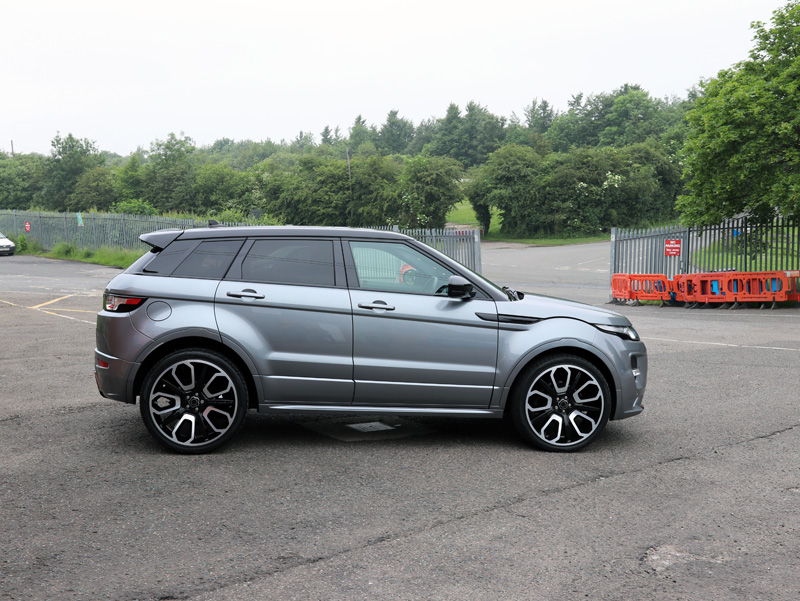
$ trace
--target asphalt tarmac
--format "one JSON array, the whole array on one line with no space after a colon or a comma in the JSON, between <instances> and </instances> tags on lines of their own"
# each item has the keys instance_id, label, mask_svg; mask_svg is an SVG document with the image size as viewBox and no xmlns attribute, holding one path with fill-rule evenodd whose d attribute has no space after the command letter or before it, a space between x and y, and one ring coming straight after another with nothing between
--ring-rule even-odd
<instances>
[{"instance_id":1,"label":"asphalt tarmac","mask_svg":"<svg viewBox=\"0 0 800 601\"><path fill-rule=\"evenodd\" d=\"M364 426L365 435L341 437L341 419L249 415L241 434L219 453L190 457L166 453L147 435L136 408L100 398L93 379L94 318L105 285L119 270L77 263L14 255L0 259L0 600L282 600L286 599L509 600L553 599L782 601L800 599L800 309L729 311L627 306L614 308L629 316L648 346L650 371L643 415L610 424L600 439L582 452L567 455L538 452L528 447L501 421L406 417L391 431L369 433L378 418L362 416L348 423ZM483 247L483 273L502 285L603 306L609 298L608 244L539 248L488 244Z\"/></svg>"}]
</instances>

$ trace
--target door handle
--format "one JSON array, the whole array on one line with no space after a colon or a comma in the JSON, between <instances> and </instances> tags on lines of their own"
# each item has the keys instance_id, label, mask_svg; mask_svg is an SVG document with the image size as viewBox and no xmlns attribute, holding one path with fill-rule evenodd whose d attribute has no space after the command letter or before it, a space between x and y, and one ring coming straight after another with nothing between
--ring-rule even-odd
<instances>
[{"instance_id":1,"label":"door handle","mask_svg":"<svg viewBox=\"0 0 800 601\"><path fill-rule=\"evenodd\" d=\"M250 289L246 289L238 292L227 292L227 296L235 298L265 299L265 295L257 293L255 290Z\"/></svg>"},{"instance_id":2,"label":"door handle","mask_svg":"<svg viewBox=\"0 0 800 601\"><path fill-rule=\"evenodd\" d=\"M389 311L395 310L395 306L390 306L383 301L375 301L372 303L359 303L357 307L364 309L377 309Z\"/></svg>"}]
</instances>

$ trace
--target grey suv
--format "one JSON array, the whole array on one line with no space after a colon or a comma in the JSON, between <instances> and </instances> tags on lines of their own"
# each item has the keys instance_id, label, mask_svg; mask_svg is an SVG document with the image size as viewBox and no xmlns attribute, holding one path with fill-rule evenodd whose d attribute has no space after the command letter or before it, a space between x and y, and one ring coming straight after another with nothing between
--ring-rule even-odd
<instances>
[{"instance_id":1,"label":"grey suv","mask_svg":"<svg viewBox=\"0 0 800 601\"><path fill-rule=\"evenodd\" d=\"M211 227L191 230L163 230L140 236L152 249L108 284L97 322L95 371L99 392L106 398L139 404L145 426L162 445L182 453L201 453L227 443L242 426L247 408L269 413L329 412L510 418L523 438L542 450L575 451L594 441L609 419L623 419L641 413L647 370L646 348L626 317L599 308L501 288L431 248L404 235L387 231L300 227Z\"/></svg>"}]
</instances>

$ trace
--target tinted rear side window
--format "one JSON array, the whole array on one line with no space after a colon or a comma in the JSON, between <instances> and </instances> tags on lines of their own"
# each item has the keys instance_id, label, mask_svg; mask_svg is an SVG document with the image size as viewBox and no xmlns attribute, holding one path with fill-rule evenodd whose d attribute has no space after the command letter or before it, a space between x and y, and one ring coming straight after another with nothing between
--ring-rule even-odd
<instances>
[{"instance_id":1,"label":"tinted rear side window","mask_svg":"<svg viewBox=\"0 0 800 601\"><path fill-rule=\"evenodd\" d=\"M200 244L197 240L177 240L168 245L166 248L159 252L157 256L144 267L143 273L158 275L168 275L172 273L178 265L185 260L191 250Z\"/></svg>"},{"instance_id":2,"label":"tinted rear side window","mask_svg":"<svg viewBox=\"0 0 800 601\"><path fill-rule=\"evenodd\" d=\"M224 276L242 245L244 240L224 240L220 241L205 241L198 245L180 264L173 272L173 276L220 279Z\"/></svg>"},{"instance_id":3,"label":"tinted rear side window","mask_svg":"<svg viewBox=\"0 0 800 601\"><path fill-rule=\"evenodd\" d=\"M335 286L333 243L329 240L307 240L303 239L291 240L256 240L242 264L242 280L269 283L296 284L318 286Z\"/></svg>"}]
</instances>

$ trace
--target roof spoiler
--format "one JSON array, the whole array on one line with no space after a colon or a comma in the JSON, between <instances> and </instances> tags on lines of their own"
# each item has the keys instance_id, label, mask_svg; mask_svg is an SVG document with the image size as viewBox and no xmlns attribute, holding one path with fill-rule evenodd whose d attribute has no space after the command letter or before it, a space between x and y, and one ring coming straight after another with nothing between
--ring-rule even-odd
<instances>
[{"instance_id":1,"label":"roof spoiler","mask_svg":"<svg viewBox=\"0 0 800 601\"><path fill-rule=\"evenodd\" d=\"M162 250L179 237L184 230L180 229L170 229L166 230L161 230L140 235L139 240L152 247L154 253Z\"/></svg>"}]
</instances>

